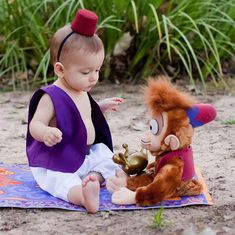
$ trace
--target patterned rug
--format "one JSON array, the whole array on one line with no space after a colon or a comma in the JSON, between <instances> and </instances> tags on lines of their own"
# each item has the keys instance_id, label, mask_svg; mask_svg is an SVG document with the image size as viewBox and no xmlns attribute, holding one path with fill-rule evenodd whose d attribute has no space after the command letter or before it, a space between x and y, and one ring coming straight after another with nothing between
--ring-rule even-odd
<instances>
[{"instance_id":1,"label":"patterned rug","mask_svg":"<svg viewBox=\"0 0 235 235\"><path fill-rule=\"evenodd\" d=\"M0 163L0 207L7 207L30 208L53 208L69 210L82 211L86 211L83 207L73 205L62 200L56 198L52 196L45 191L41 190L35 181L28 166L24 165L19 165ZM101 189L100 196L100 211L121 210L130 210L141 209L160 208L162 205L166 208L170 208L186 206L193 205L212 205L212 199L208 192L207 187L200 172L199 168L196 168L196 173L195 177L203 184L204 190L202 194L198 196L188 196L169 199L171 200L166 200L159 204L150 207L139 207L134 205L126 206L114 205L111 201L111 195L105 188Z\"/></svg>"}]
</instances>

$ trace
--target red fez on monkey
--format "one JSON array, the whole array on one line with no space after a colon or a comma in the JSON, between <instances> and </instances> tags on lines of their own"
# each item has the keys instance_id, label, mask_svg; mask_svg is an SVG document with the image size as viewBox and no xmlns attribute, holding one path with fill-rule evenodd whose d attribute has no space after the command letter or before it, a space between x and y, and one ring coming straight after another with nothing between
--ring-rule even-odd
<instances>
[{"instance_id":1,"label":"red fez on monkey","mask_svg":"<svg viewBox=\"0 0 235 235\"><path fill-rule=\"evenodd\" d=\"M148 107L151 113L150 130L146 137L141 140L142 147L150 151L155 158L155 162L146 167L150 169L154 167L153 174L146 173L142 175L129 177L118 176L110 179L107 186L108 189L113 192L112 199L113 203L118 204L131 204L135 203L140 206L144 206L156 204L165 199L178 196L195 195L199 195L203 190L202 186L197 180L192 178L195 176L192 150L191 146L194 128L205 124L211 121L215 118L216 114L214 107L209 104L197 104L190 95L181 91L176 87L171 85L166 79L162 78L157 80L150 79L147 87L145 91L145 96Z\"/></svg>"}]
</instances>

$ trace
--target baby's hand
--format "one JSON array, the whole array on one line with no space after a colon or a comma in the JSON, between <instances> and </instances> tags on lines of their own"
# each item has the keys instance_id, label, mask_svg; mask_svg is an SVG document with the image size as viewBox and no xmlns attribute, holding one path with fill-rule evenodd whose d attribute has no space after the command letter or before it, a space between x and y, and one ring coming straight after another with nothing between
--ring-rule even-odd
<instances>
[{"instance_id":1,"label":"baby's hand","mask_svg":"<svg viewBox=\"0 0 235 235\"><path fill-rule=\"evenodd\" d=\"M99 103L100 109L101 107L102 112L105 112L110 109L114 111L117 111L118 109L118 105L122 104L124 101L124 99L116 97L111 97L113 98L108 98L103 100Z\"/></svg>"},{"instance_id":2,"label":"baby's hand","mask_svg":"<svg viewBox=\"0 0 235 235\"><path fill-rule=\"evenodd\" d=\"M62 138L62 133L58 128L54 127L46 127L45 132L43 137L43 141L46 146L50 147L60 142L61 142Z\"/></svg>"}]
</instances>

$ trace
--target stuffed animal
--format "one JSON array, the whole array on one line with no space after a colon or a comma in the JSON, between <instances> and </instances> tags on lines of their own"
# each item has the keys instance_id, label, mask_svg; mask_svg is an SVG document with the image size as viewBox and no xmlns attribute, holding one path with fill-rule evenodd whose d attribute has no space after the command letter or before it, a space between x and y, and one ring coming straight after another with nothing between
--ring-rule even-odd
<instances>
[{"instance_id":1,"label":"stuffed animal","mask_svg":"<svg viewBox=\"0 0 235 235\"><path fill-rule=\"evenodd\" d=\"M195 173L192 149L191 145L194 129L207 123L215 119L216 115L216 110L211 104L200 104L196 102L192 96L182 91L177 87L172 85L164 76L157 79L149 78L148 85L145 90L145 97L151 116L148 133L141 141L141 145L144 149L149 150L151 154L155 157L155 161L149 164L147 168L151 170L142 175L130 176L126 175L123 171L119 171L116 176L109 179L107 183L107 188L112 193L112 202L116 204L136 204L140 206L146 206L153 205L160 202L165 199L173 197L191 195L200 195L204 187L194 178Z\"/></svg>"}]
</instances>

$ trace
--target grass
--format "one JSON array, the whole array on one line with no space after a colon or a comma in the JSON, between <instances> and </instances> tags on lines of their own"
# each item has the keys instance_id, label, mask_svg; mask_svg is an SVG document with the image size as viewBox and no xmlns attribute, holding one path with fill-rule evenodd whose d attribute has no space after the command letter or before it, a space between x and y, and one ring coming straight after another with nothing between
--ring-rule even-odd
<instances>
[{"instance_id":1,"label":"grass","mask_svg":"<svg viewBox=\"0 0 235 235\"><path fill-rule=\"evenodd\" d=\"M152 228L156 229L160 229L164 228L169 227L172 223L163 219L163 217L164 207L161 207L158 212L157 211L154 215L153 222L151 225Z\"/></svg>"},{"instance_id":2,"label":"grass","mask_svg":"<svg viewBox=\"0 0 235 235\"><path fill-rule=\"evenodd\" d=\"M47 84L54 80L53 70L50 65L50 57L48 52L49 40L56 30L73 19L77 9L86 8L95 11L99 16L99 22L98 31L104 43L107 59L104 64L101 75L102 79L108 79L121 81L142 79L162 73L167 74L173 78L179 77L188 77L191 85L195 86L195 82L199 77L202 87L206 88L206 82L211 78L216 87L220 81L227 85L223 68L224 61L235 60L234 52L235 48L235 10L235 0L220 0L216 1L210 0L183 0L179 1L173 0L151 0L145 1L123 0L116 1L70 0L10 0L0 0L0 22L2 26L0 34L0 89L10 86L12 90L21 89L28 89L33 85ZM130 44L120 55L114 55L113 51L125 33L129 33L132 39Z\"/></svg>"},{"instance_id":3,"label":"grass","mask_svg":"<svg viewBox=\"0 0 235 235\"><path fill-rule=\"evenodd\" d=\"M223 123L226 125L235 125L235 119L229 119L231 120L227 120Z\"/></svg>"}]
</instances>

